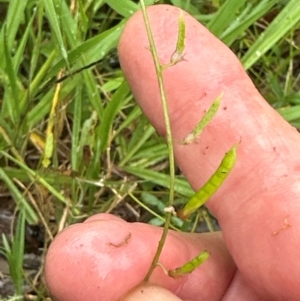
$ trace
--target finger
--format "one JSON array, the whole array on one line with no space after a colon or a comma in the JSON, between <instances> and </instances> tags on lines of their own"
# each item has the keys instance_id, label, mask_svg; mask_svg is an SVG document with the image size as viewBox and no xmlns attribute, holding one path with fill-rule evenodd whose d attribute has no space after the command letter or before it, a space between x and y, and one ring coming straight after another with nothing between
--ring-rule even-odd
<instances>
[{"instance_id":1,"label":"finger","mask_svg":"<svg viewBox=\"0 0 300 301\"><path fill-rule=\"evenodd\" d=\"M239 300L248 301L268 301L271 299L267 299L263 297L258 296L256 292L249 285L245 280L239 271L237 271L228 289L225 294L221 300L222 301L241 301Z\"/></svg>"},{"instance_id":2,"label":"finger","mask_svg":"<svg viewBox=\"0 0 300 301\"><path fill-rule=\"evenodd\" d=\"M300 142L297 132L278 115L264 100L255 88L239 62L232 52L189 15L184 13L186 28L184 60L163 72L173 135L176 160L182 171L196 190L200 188L216 169L225 153L234 145L239 143L237 163L225 183L208 203L208 207L218 218L223 230L226 243L244 277L262 294L272 300L297 300L300 295L300 287L295 279L300 279L300 269L294 269L300 262L299 252L300 244L299 236L300 228L300 206L299 201L300 187L298 183L300 166L298 162ZM129 21L122 36L119 46L119 53L122 68L136 98L142 109L159 132L164 134L164 123L157 81L148 41L141 13L137 13ZM153 33L161 63L167 63L175 49L178 27L179 9L169 6L152 6L148 11ZM223 92L220 109L197 141L189 145L179 143L192 131L212 102L212 101Z\"/></svg>"},{"instance_id":3,"label":"finger","mask_svg":"<svg viewBox=\"0 0 300 301\"><path fill-rule=\"evenodd\" d=\"M94 221L99 222L99 220L104 221L113 221L111 220L119 221L123 221L122 219L116 216L110 214L104 213L98 213L100 214L96 214L86 219L84 222L85 223Z\"/></svg>"},{"instance_id":4,"label":"finger","mask_svg":"<svg viewBox=\"0 0 300 301\"><path fill-rule=\"evenodd\" d=\"M102 221L99 214L98 219L94 218L84 223L71 226L59 234L49 248L45 265L45 277L51 293L56 300L65 301L88 300L118 300L130 290L141 283L145 277L157 248L159 239L161 235L161 229L144 224L135 223L130 224L113 217L110 221L107 214ZM166 276L161 268L157 267L151 278L151 283L165 287L183 299L218 301L225 292L235 272L235 266L223 243L221 233L197 235L171 232L167 239L160 261L167 269L174 269L184 264L204 250L211 252L210 258L192 273L184 277L176 279Z\"/></svg>"}]
</instances>

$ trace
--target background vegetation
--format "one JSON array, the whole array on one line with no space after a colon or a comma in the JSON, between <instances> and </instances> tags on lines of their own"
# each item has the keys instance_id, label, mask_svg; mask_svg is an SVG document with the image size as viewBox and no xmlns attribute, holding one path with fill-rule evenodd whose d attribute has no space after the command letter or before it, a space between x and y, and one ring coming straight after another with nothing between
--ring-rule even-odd
<instances>
[{"instance_id":1,"label":"background vegetation","mask_svg":"<svg viewBox=\"0 0 300 301\"><path fill-rule=\"evenodd\" d=\"M30 254L43 258L49 244L57 232L68 225L78 222L93 214L101 212L111 212L129 221L141 221L161 226L164 219L163 207L168 196L169 177L166 144L156 133L136 105L119 67L116 49L120 35L128 17L139 8L138 1L122 0L0 0L0 7L0 225L2 236L2 255L6 257L9 264L9 273L14 286L13 292L21 298L40 300L48 296L41 277L42 267L30 268L30 274L25 268L26 257ZM165 0L156 3L168 3L185 9L206 26L237 54L258 88L271 105L296 127L300 129L300 95L299 90L300 46L300 6L297 0ZM182 230L194 231L201 220L206 221L209 230L213 231L214 225L207 212L202 210L189 225L174 217L172 227ZM179 173L176 182L175 204L179 206L194 192ZM0 273L0 295L5 296L4 281L8 275Z\"/></svg>"}]
</instances>

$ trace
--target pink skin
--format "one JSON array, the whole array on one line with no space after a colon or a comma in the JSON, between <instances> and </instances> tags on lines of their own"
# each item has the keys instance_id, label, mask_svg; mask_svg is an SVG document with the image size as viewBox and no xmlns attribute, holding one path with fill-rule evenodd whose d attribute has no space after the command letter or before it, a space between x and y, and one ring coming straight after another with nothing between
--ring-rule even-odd
<instances>
[{"instance_id":1,"label":"pink skin","mask_svg":"<svg viewBox=\"0 0 300 301\"><path fill-rule=\"evenodd\" d=\"M186 25L186 41L184 61L164 71L164 78L168 101L177 163L195 190L199 189L216 169L225 153L235 144L239 143L237 164L222 187L206 204L220 222L222 233L193 235L171 232L160 261L168 268L174 268L187 261L204 249L211 251L210 259L190 275L174 280L164 275L161 269L156 269L151 281L169 289L183 299L219 301L250 300L300 300L300 207L299 164L300 142L298 133L277 114L265 101L255 88L234 54L187 13L183 15ZM71 226L58 235L49 250L46 262L46 281L54 297L62 301L91 300L117 300L129 290L143 280L156 248L162 230L143 224L129 224L113 216L103 214L92 217L84 223ZM162 111L155 72L141 13L139 12L130 19L123 33L119 46L121 64L126 77L139 104L159 133L165 134ZM161 63L168 63L176 44L179 12L177 8L164 5L151 6L148 11ZM192 130L214 99L222 93L221 108L196 143L184 146L180 143ZM127 240L129 232L132 236Z\"/></svg>"}]
</instances>

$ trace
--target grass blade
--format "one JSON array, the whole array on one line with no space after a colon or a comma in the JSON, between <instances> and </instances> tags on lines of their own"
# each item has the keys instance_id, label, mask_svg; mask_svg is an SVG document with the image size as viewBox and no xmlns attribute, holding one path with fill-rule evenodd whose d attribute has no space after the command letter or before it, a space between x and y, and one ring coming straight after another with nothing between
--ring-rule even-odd
<instances>
[{"instance_id":1,"label":"grass blade","mask_svg":"<svg viewBox=\"0 0 300 301\"><path fill-rule=\"evenodd\" d=\"M122 170L139 177L147 181L154 183L163 187L169 188L170 178L170 176L165 174L160 173L152 170L129 166L125 166L127 167L122 167ZM191 187L188 182L184 179L175 178L175 192L190 198L194 193L193 189Z\"/></svg>"},{"instance_id":2,"label":"grass blade","mask_svg":"<svg viewBox=\"0 0 300 301\"><path fill-rule=\"evenodd\" d=\"M37 182L38 182L46 188L50 192L59 200L65 204L68 205L69 203L68 199L64 197L62 193L59 192L50 185L45 179L41 177L34 171L21 162L20 162L11 156L7 153L3 151L0 151L0 155L1 154L15 163L19 166L24 170L29 173L29 175L35 178Z\"/></svg>"},{"instance_id":3,"label":"grass blade","mask_svg":"<svg viewBox=\"0 0 300 301\"><path fill-rule=\"evenodd\" d=\"M246 0L227 0L221 7L217 12L213 19L209 22L207 26L212 33L219 37L221 36L221 35L229 25L229 24L235 20L238 10L244 5L245 1Z\"/></svg>"},{"instance_id":4,"label":"grass blade","mask_svg":"<svg viewBox=\"0 0 300 301\"><path fill-rule=\"evenodd\" d=\"M126 98L130 90L128 85L125 81L118 89L114 94L111 100L105 109L103 114L103 118L100 125L99 132L99 136L101 143L101 152L102 152L106 149L108 144L109 144L109 138L111 134L112 125L115 117L117 113L121 110L122 106L124 106L124 101ZM130 99L129 97L128 100Z\"/></svg>"},{"instance_id":5,"label":"grass blade","mask_svg":"<svg viewBox=\"0 0 300 301\"><path fill-rule=\"evenodd\" d=\"M7 36L7 48L12 49L13 42L14 42L20 25L23 21L24 19L24 12L26 8L28 0L21 1L17 0L10 0L9 3L6 19L5 18L5 23L2 28L0 37L4 38L3 37L5 28L7 28L9 32ZM4 57L3 56L3 52L4 48L3 42L0 38L0 58ZM6 61L1 59L0 60L0 66L3 70L4 69Z\"/></svg>"},{"instance_id":6,"label":"grass blade","mask_svg":"<svg viewBox=\"0 0 300 301\"><path fill-rule=\"evenodd\" d=\"M37 215L28 202L15 185L14 183L1 167L0 170L0 179L3 180L9 189L17 205L20 209L26 213L26 218L29 224L34 224L38 221L38 217Z\"/></svg>"},{"instance_id":7,"label":"grass blade","mask_svg":"<svg viewBox=\"0 0 300 301\"><path fill-rule=\"evenodd\" d=\"M7 39L8 40L7 31L4 27L4 38L3 42L4 50L4 57L6 62L6 66L5 70L8 77L8 82L7 79L5 84L6 88L6 91L4 99L4 108L7 108L11 120L13 124L18 124L20 108L19 107L19 101L18 97L19 95L18 80L13 63ZM2 113L2 118L6 118L4 109Z\"/></svg>"},{"instance_id":8,"label":"grass blade","mask_svg":"<svg viewBox=\"0 0 300 301\"><path fill-rule=\"evenodd\" d=\"M74 115L72 133L72 143L71 156L71 160L72 170L77 171L79 170L80 162L80 155L79 157L80 149L80 136L82 117L82 85L78 85L76 88L76 93L74 107Z\"/></svg>"},{"instance_id":9,"label":"grass blade","mask_svg":"<svg viewBox=\"0 0 300 301\"><path fill-rule=\"evenodd\" d=\"M134 145L124 157L120 163L119 166L121 167L125 165L132 157L134 154L138 152L138 151L151 136L155 133L155 129L151 126L149 126L145 131L144 133L137 143Z\"/></svg>"},{"instance_id":10,"label":"grass blade","mask_svg":"<svg viewBox=\"0 0 300 301\"><path fill-rule=\"evenodd\" d=\"M42 0L44 5L45 9L51 28L59 46L59 49L62 56L66 64L68 70L69 69L70 69L68 60L68 56L66 48L65 49L62 33L60 28L60 24L58 18L59 14L56 11L54 6L59 7L59 2L55 1L57 2L54 4L54 0Z\"/></svg>"},{"instance_id":11,"label":"grass blade","mask_svg":"<svg viewBox=\"0 0 300 301\"><path fill-rule=\"evenodd\" d=\"M25 233L25 225L26 215L24 211L20 211L16 227L16 231L14 237L12 238L11 257L9 261L10 272L12 276L17 294L21 295L23 291L23 261L24 255Z\"/></svg>"},{"instance_id":12,"label":"grass blade","mask_svg":"<svg viewBox=\"0 0 300 301\"><path fill-rule=\"evenodd\" d=\"M270 11L273 6L277 3L277 0L263 0L254 7L249 3L246 8L242 11L240 16L233 21L226 30L222 33L220 37L225 44L229 46L238 38L252 25L260 18Z\"/></svg>"},{"instance_id":13,"label":"grass blade","mask_svg":"<svg viewBox=\"0 0 300 301\"><path fill-rule=\"evenodd\" d=\"M105 2L113 9L122 16L126 18L130 17L131 15L139 9L139 6L135 3L133 1L125 0L119 1L121 0L106 0Z\"/></svg>"},{"instance_id":14,"label":"grass blade","mask_svg":"<svg viewBox=\"0 0 300 301\"><path fill-rule=\"evenodd\" d=\"M300 20L300 9L299 0L290 0L285 7L277 16L262 34L261 34L248 51L243 57L242 60L243 65L246 70L250 68L259 58L274 46L274 44L287 34Z\"/></svg>"},{"instance_id":15,"label":"grass blade","mask_svg":"<svg viewBox=\"0 0 300 301\"><path fill-rule=\"evenodd\" d=\"M118 41L125 23L123 20L122 22L100 34L87 40L79 45L75 48L70 51L68 57L70 65L71 64L75 63L85 52L85 56L90 59L88 59L87 64L97 61L102 58L112 49L117 46ZM48 74L48 78L55 76L64 66L65 68L65 63L63 59L61 59L49 70Z\"/></svg>"}]
</instances>

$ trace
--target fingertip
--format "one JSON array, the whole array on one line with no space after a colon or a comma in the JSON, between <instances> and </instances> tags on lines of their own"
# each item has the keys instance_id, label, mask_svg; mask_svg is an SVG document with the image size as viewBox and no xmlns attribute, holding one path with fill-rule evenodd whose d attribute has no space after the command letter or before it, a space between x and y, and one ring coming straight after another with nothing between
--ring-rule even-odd
<instances>
[{"instance_id":1,"label":"fingertip","mask_svg":"<svg viewBox=\"0 0 300 301\"><path fill-rule=\"evenodd\" d=\"M100 214L96 214L88 218L83 222L86 223L91 222L106 221L114 221L125 222L124 220L117 216L111 214L105 213L98 213Z\"/></svg>"},{"instance_id":2,"label":"fingertip","mask_svg":"<svg viewBox=\"0 0 300 301\"><path fill-rule=\"evenodd\" d=\"M130 290L143 282L150 266L160 238L162 229L139 223L130 224L119 220L111 220L99 221L93 221L74 225L61 232L50 246L46 259L45 268L45 278L50 291L54 298L61 301L97 300L101 299L118 300ZM224 245L220 234L190 235L170 231L160 260L167 269L174 269L190 260L204 249L213 250L211 258L190 275L175 280L169 277L159 268L155 270L151 278L151 282L167 288L182 297L190 299L193 295L198 294L202 296L211 296L213 300L217 300L227 287L235 270L234 264ZM211 281L218 277L217 281ZM193 285L199 281L199 285Z\"/></svg>"},{"instance_id":3,"label":"fingertip","mask_svg":"<svg viewBox=\"0 0 300 301\"><path fill-rule=\"evenodd\" d=\"M132 277L128 277L128 274L135 265L136 258L130 242L131 236L130 225L117 218L112 218L107 215L99 216L99 215L86 222L73 225L60 232L50 246L46 259L45 266L45 278L51 294L55 299L63 301L96 300L104 298L108 298L108 300L117 300L131 288L137 285L146 271L146 267L139 269Z\"/></svg>"}]
</instances>

